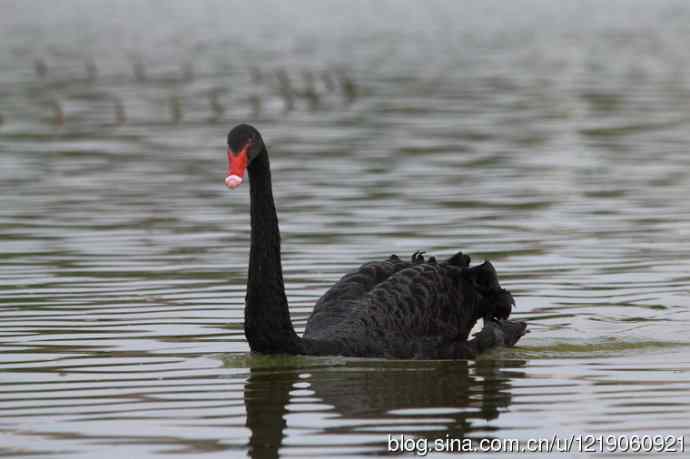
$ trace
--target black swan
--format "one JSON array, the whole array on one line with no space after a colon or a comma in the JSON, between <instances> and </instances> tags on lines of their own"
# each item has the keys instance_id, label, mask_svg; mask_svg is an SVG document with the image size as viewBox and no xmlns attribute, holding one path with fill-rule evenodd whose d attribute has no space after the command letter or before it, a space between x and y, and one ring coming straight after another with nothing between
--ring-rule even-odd
<instances>
[{"instance_id":1,"label":"black swan","mask_svg":"<svg viewBox=\"0 0 690 459\"><path fill-rule=\"evenodd\" d=\"M526 332L526 323L508 320L514 301L510 293L500 287L495 270L489 261L470 268L470 258L460 252L445 261L438 262L432 257L425 259L422 252L416 252L408 262L394 255L385 260L369 262L343 277L318 300L301 339L295 332L291 322L282 274L279 227L272 191L269 157L260 133L250 125L240 124L228 133L228 170L225 183L228 188L234 189L241 185L247 169L250 181L251 245L246 296L244 331L252 351L269 354L333 355L388 358L451 359L472 358L482 351L498 346L513 346ZM468 335L479 318L484 318L484 328L468 341Z\"/></svg>"}]
</instances>

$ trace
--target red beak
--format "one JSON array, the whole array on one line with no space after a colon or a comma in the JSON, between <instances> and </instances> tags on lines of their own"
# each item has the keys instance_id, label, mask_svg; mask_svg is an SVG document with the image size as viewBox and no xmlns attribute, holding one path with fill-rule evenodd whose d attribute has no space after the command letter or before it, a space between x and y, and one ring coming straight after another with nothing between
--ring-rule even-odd
<instances>
[{"instance_id":1,"label":"red beak","mask_svg":"<svg viewBox=\"0 0 690 459\"><path fill-rule=\"evenodd\" d=\"M228 147L227 153L228 165L227 175L224 182L229 189L234 189L242 184L248 161L247 152L249 147L249 143L241 149L239 153L235 153Z\"/></svg>"}]
</instances>

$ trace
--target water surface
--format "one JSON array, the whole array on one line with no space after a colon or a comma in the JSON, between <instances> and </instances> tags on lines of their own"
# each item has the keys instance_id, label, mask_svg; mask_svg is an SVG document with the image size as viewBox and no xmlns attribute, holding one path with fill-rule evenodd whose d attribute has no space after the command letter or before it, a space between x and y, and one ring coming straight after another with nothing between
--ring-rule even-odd
<instances>
[{"instance_id":1,"label":"water surface","mask_svg":"<svg viewBox=\"0 0 690 459\"><path fill-rule=\"evenodd\" d=\"M690 443L690 300L690 155L690 9L683 1L573 2L429 2L422 5L378 2L233 3L221 2L71 2L2 2L0 15L0 454L6 457L215 457L352 457L386 454L388 433L419 439L519 439L586 434L682 435ZM293 321L301 333L314 301L343 273L365 261L420 250L445 258L462 249L478 261L490 257L519 304L513 317L528 321L532 332L515 349L496 351L476 361L410 362L332 358L274 358L251 356L241 328L249 242L248 189L225 190L225 135L232 124L254 122L269 145L283 240L283 263ZM573 451L565 457L589 457Z\"/></svg>"}]
</instances>

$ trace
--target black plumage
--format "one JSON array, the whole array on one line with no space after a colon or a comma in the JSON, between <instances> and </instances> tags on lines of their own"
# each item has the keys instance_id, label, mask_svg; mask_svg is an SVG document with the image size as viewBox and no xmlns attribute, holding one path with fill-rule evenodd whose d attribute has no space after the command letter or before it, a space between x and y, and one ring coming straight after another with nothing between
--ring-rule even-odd
<instances>
[{"instance_id":1,"label":"black plumage","mask_svg":"<svg viewBox=\"0 0 690 459\"><path fill-rule=\"evenodd\" d=\"M385 260L366 263L340 280L318 300L301 339L295 332L290 319L281 266L279 226L272 192L268 153L258 131L249 125L239 125L228 134L228 157L231 170L245 172L233 162L245 164L250 177L251 243L245 310L245 333L251 349L255 352L320 355L338 355L368 357L436 359L453 358L470 358L482 351L496 346L513 345L526 331L526 323L507 320L513 305L513 298L509 292L501 288L494 267L488 262L470 268L470 258L460 252L447 260L438 262L432 257L425 259L422 252L415 252L408 262L394 255ZM484 318L484 328L472 339L468 339L471 330L480 318Z\"/></svg>"}]
</instances>

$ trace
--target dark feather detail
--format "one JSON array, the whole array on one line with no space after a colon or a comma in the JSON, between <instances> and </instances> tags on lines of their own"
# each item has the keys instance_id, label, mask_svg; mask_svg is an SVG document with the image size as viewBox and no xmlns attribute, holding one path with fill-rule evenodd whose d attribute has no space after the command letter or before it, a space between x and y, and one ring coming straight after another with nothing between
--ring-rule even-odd
<instances>
[{"instance_id":1,"label":"dark feather detail","mask_svg":"<svg viewBox=\"0 0 690 459\"><path fill-rule=\"evenodd\" d=\"M304 338L316 341L331 341L342 345L341 353L346 355L409 358L442 358L455 352L467 354L467 349L454 343L464 342L479 318L504 318L502 313L512 307L512 297L501 288L492 265L488 262L472 268L466 267L470 257L457 254L446 262L439 263L431 259L427 262L421 261L422 253L417 251L408 263L392 257L384 261L366 263L356 270L346 275L319 299L305 329ZM466 265L459 269L457 262ZM508 296L501 296L505 292Z\"/></svg>"}]
</instances>

